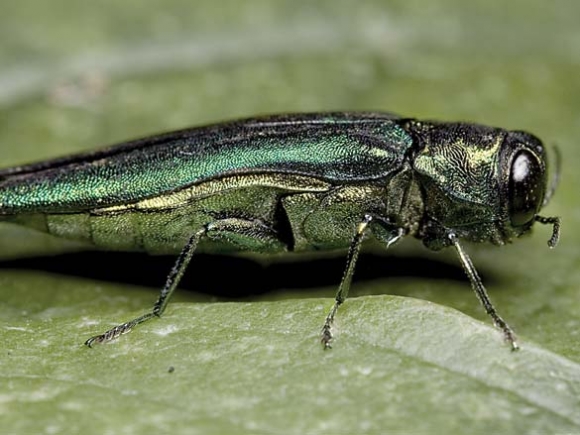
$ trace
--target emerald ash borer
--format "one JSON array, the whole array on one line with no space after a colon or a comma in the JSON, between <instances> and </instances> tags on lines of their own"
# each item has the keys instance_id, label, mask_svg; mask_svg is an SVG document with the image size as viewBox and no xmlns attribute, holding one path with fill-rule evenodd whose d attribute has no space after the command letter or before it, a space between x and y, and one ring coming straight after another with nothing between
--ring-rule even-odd
<instances>
[{"instance_id":1,"label":"emerald ash borer","mask_svg":"<svg viewBox=\"0 0 580 435\"><path fill-rule=\"evenodd\" d=\"M195 251L222 252L244 250L266 253L315 251L344 248L347 252L345 269L334 303L322 327L321 340L325 348L331 345L333 319L347 296L363 239L372 236L388 248L406 236L416 236L431 251L453 246L479 300L514 350L517 346L514 333L493 306L475 268L461 242L489 242L500 246L530 231L535 222L554 226L548 245L554 248L559 238L560 218L539 216L538 212L549 200L557 184L557 171L548 184L546 150L539 139L528 133L468 123L423 121L382 113L315 113L267 116L188 129L145 138L96 151L23 166L0 170L0 220L18 223L57 236L85 241L103 249L147 252L153 254L179 254L153 309L141 316L86 340L87 346L115 339L138 325L163 313Z\"/></svg>"}]
</instances>

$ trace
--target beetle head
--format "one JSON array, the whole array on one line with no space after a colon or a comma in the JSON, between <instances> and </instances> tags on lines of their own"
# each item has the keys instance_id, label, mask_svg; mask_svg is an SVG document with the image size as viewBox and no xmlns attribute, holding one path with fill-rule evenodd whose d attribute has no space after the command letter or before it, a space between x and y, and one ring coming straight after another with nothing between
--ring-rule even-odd
<instances>
[{"instance_id":1,"label":"beetle head","mask_svg":"<svg viewBox=\"0 0 580 435\"><path fill-rule=\"evenodd\" d=\"M425 221L422 235L427 246L436 249L449 245L446 235L453 233L461 238L476 242L488 242L503 244L529 231L534 222L551 223L555 227L549 243L553 247L557 241L560 221L556 218L545 218L537 215L547 198L547 159L544 147L539 139L527 132L511 131L474 124L460 123L422 123L414 121L408 125L421 145L413 158L413 166L419 179L425 203Z\"/></svg>"}]
</instances>

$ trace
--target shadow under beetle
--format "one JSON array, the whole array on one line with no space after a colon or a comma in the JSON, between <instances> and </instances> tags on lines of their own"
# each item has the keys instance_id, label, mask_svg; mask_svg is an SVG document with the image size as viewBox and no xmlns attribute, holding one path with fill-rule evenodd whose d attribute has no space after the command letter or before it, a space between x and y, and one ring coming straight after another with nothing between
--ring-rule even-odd
<instances>
[{"instance_id":1,"label":"shadow under beetle","mask_svg":"<svg viewBox=\"0 0 580 435\"><path fill-rule=\"evenodd\" d=\"M85 241L103 249L141 251L156 254L180 253L151 312L86 340L87 345L108 341L163 313L195 251L220 252L247 250L265 253L307 251L348 248L346 267L332 308L322 327L321 340L325 348L331 347L333 322L338 308L347 297L360 247L367 236L373 236L388 248L409 234L434 251L453 245L479 299L514 350L518 346L511 328L496 311L461 241L486 242L502 245L529 231L535 222L554 225L548 245L553 248L558 242L560 221L558 217L542 217L537 213L548 202L557 184L558 170L548 186L546 150L539 139L528 133L468 123L420 121L383 113L323 113L276 115L223 123L162 134L87 153L0 170L0 219L23 225L61 237Z\"/></svg>"}]
</instances>

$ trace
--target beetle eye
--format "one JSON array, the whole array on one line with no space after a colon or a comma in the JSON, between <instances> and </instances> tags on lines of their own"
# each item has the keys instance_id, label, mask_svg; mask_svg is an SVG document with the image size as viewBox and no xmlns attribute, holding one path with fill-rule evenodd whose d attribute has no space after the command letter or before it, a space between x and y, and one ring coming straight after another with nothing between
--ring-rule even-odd
<instances>
[{"instance_id":1,"label":"beetle eye","mask_svg":"<svg viewBox=\"0 0 580 435\"><path fill-rule=\"evenodd\" d=\"M528 151L521 151L515 156L511 167L509 185L509 208L511 224L515 227L522 226L532 221L540 207L543 199L545 187L544 178L544 172L537 159Z\"/></svg>"}]
</instances>

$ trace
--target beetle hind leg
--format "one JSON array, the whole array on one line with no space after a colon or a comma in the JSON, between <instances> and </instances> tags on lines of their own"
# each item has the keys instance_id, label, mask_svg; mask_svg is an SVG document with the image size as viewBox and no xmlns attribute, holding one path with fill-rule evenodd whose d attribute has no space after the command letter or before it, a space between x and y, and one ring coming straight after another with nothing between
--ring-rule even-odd
<instances>
[{"instance_id":1,"label":"beetle hind leg","mask_svg":"<svg viewBox=\"0 0 580 435\"><path fill-rule=\"evenodd\" d=\"M91 337L84 343L91 348L93 344L107 342L119 337L119 336L129 332L136 326L153 318L161 316L184 273L191 259L200 239L204 236L207 230L204 228L192 235L182 250L167 278L164 286L158 298L151 311L137 318L119 325L109 330L102 334Z\"/></svg>"},{"instance_id":2,"label":"beetle hind leg","mask_svg":"<svg viewBox=\"0 0 580 435\"><path fill-rule=\"evenodd\" d=\"M172 295L176 289L200 241L205 238L217 241L224 241L239 248L257 251L269 251L286 249L286 245L278 239L276 231L261 221L238 218L227 218L212 222L191 236L179 255L172 269L167 277L166 282L152 310L137 318L119 325L99 335L93 336L84 343L91 348L93 344L101 343L113 340L131 331L135 326L162 315Z\"/></svg>"},{"instance_id":3,"label":"beetle hind leg","mask_svg":"<svg viewBox=\"0 0 580 435\"><path fill-rule=\"evenodd\" d=\"M277 231L267 224L259 220L255 220L240 218L226 218L211 223L207 225L207 237L215 241L222 241L241 250L249 250L255 252L278 252L287 250L288 246L281 240Z\"/></svg>"}]
</instances>

